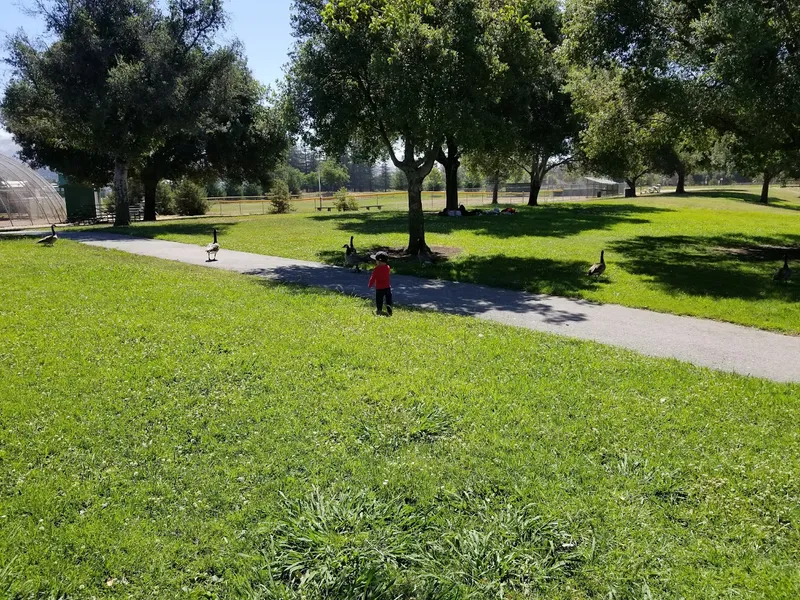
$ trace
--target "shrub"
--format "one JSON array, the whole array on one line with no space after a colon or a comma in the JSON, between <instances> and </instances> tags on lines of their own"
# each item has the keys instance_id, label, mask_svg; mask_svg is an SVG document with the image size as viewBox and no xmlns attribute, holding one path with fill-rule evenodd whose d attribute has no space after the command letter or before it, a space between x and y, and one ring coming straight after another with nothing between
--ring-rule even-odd
<instances>
[{"instance_id":1,"label":"shrub","mask_svg":"<svg viewBox=\"0 0 800 600\"><path fill-rule=\"evenodd\" d=\"M155 206L156 204L156 213L164 215L174 215L176 212L176 208L175 195L170 184L165 181L163 181L158 184L156 191Z\"/></svg>"},{"instance_id":2,"label":"shrub","mask_svg":"<svg viewBox=\"0 0 800 600\"><path fill-rule=\"evenodd\" d=\"M357 211L359 207L356 199L349 195L346 189L344 187L334 194L334 205L338 211Z\"/></svg>"},{"instance_id":3,"label":"shrub","mask_svg":"<svg viewBox=\"0 0 800 600\"><path fill-rule=\"evenodd\" d=\"M188 216L201 215L205 214L208 208L205 193L203 188L190 180L184 179L178 185L175 191L175 204L178 215Z\"/></svg>"},{"instance_id":4,"label":"shrub","mask_svg":"<svg viewBox=\"0 0 800 600\"><path fill-rule=\"evenodd\" d=\"M274 181L271 190L271 198L272 212L278 214L287 213L295 210L290 201L290 196L288 184L284 181L279 179Z\"/></svg>"}]
</instances>

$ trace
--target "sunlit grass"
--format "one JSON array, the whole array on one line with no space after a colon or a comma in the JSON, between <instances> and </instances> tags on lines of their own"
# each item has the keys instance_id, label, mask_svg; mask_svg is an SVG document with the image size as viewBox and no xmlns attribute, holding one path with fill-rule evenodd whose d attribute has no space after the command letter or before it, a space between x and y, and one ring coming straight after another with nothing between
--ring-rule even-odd
<instances>
[{"instance_id":1,"label":"sunlit grass","mask_svg":"<svg viewBox=\"0 0 800 600\"><path fill-rule=\"evenodd\" d=\"M503 597L590 598L797 598L800 593L800 388L714 372L605 347L463 318L399 309L392 320L373 317L368 301L265 283L255 279L60 242L53 248L39 248L30 240L0 240L6 266L0 273L0 568L0 598L392 598Z\"/></svg>"}]
</instances>

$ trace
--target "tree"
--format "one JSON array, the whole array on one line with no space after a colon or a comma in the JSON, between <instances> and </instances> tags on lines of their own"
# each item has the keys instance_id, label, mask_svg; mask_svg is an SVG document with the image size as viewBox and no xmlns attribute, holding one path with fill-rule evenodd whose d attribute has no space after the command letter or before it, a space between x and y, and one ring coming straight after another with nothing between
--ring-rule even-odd
<instances>
[{"instance_id":1,"label":"tree","mask_svg":"<svg viewBox=\"0 0 800 600\"><path fill-rule=\"evenodd\" d=\"M327 191L334 191L346 186L350 179L350 176L346 168L334 161L326 160L320 164L320 175L323 187Z\"/></svg>"},{"instance_id":2,"label":"tree","mask_svg":"<svg viewBox=\"0 0 800 600\"><path fill-rule=\"evenodd\" d=\"M450 96L449 79L441 74L453 72L452 63L458 59L449 46L451 32L446 26L441 9L446 0L425 0L387 3L380 0L296 0L293 24L296 43L286 87L298 117L297 126L304 130L311 145L324 147L329 155L340 155L349 147L368 149L377 155L378 148L388 154L394 165L405 173L408 183L409 227L408 251L414 253L426 246L422 198L423 182L433 168L451 118L441 99Z\"/></svg>"},{"instance_id":3,"label":"tree","mask_svg":"<svg viewBox=\"0 0 800 600\"><path fill-rule=\"evenodd\" d=\"M724 2L707 2L694 18L689 56L697 64L702 65L701 82L714 93L710 121L718 130L729 135L729 146L740 169L752 173L760 172L763 179L761 202L768 202L770 182L782 172L792 169L800 156L800 81L800 30L797 26L797 9L794 3L767 0L763 2L749 2L745 0L731 0Z\"/></svg>"},{"instance_id":4,"label":"tree","mask_svg":"<svg viewBox=\"0 0 800 600\"><path fill-rule=\"evenodd\" d=\"M274 175L276 179L283 181L286 183L291 195L298 195L301 193L305 183L305 178L303 172L289 164L283 164L277 168Z\"/></svg>"},{"instance_id":5,"label":"tree","mask_svg":"<svg viewBox=\"0 0 800 600\"><path fill-rule=\"evenodd\" d=\"M492 204L497 204L498 200L499 190L501 183L518 175L520 170L517 166L512 157L502 155L498 153L487 152L483 153L479 152L474 152L465 157L465 165L469 177L477 180L488 181L492 187Z\"/></svg>"},{"instance_id":6,"label":"tree","mask_svg":"<svg viewBox=\"0 0 800 600\"><path fill-rule=\"evenodd\" d=\"M572 86L579 94L590 137L582 147L585 156L596 169L601 167L610 175L624 178L635 185L636 174L649 171L678 176L677 193L684 193L686 176L706 157L708 133L702 116L708 102L705 87L697 79L703 67L689 59L691 33L695 28L693 21L703 6L703 2L675 0L642 0L632 3L628 0L571 0L567 5L565 53L577 67L573 74L573 82L588 75L592 83L601 83L605 92L596 93L588 88L593 84ZM615 153L598 139L602 134L610 144L619 143L621 152ZM629 156L625 168L608 169L622 158L621 154ZM596 97L587 103L587 96Z\"/></svg>"},{"instance_id":7,"label":"tree","mask_svg":"<svg viewBox=\"0 0 800 600\"><path fill-rule=\"evenodd\" d=\"M54 42L41 51L21 33L12 39L9 60L14 72L3 108L4 117L14 132L15 121L23 116L51 122L50 129L60 130L69 147L91 156L105 154L113 160L116 203L115 224L126 225L129 221L127 182L129 169L141 157L158 148L179 104L190 99L181 92L190 93L194 88L186 83L185 63L196 49L208 46L215 32L221 27L223 16L218 1L184 0L170 4L168 14L162 15L153 1L145 0L115 0L107 2L88 0L51 0L40 4L40 13ZM36 95L42 95L48 102L29 102Z\"/></svg>"},{"instance_id":8,"label":"tree","mask_svg":"<svg viewBox=\"0 0 800 600\"><path fill-rule=\"evenodd\" d=\"M392 181L391 185L392 189L399 190L408 190L408 180L405 173L399 169L395 169L392 175Z\"/></svg>"},{"instance_id":9,"label":"tree","mask_svg":"<svg viewBox=\"0 0 800 600\"><path fill-rule=\"evenodd\" d=\"M188 175L196 179L228 176L249 181L251 186L258 187L258 193L246 195L260 195L261 187L269 185L272 170L282 158L288 143L284 128L274 110L263 105L268 98L264 89L253 78L236 47L219 49L212 53L195 52L196 63L191 70L196 86L191 102L181 107L184 117L175 116L170 122L171 130L158 149L144 157L135 169L140 174L145 186L145 221L153 217L153 200L157 183L163 179L178 179Z\"/></svg>"},{"instance_id":10,"label":"tree","mask_svg":"<svg viewBox=\"0 0 800 600\"><path fill-rule=\"evenodd\" d=\"M214 198L223 197L226 193L224 188L221 184L219 180L215 180L206 184L206 196L209 198Z\"/></svg>"},{"instance_id":11,"label":"tree","mask_svg":"<svg viewBox=\"0 0 800 600\"><path fill-rule=\"evenodd\" d=\"M256 182L244 182L242 194L246 197L256 196L260 196L263 194L263 190L260 184Z\"/></svg>"},{"instance_id":12,"label":"tree","mask_svg":"<svg viewBox=\"0 0 800 600\"><path fill-rule=\"evenodd\" d=\"M675 123L665 113L645 111L623 84L621 73L615 69L575 69L571 75L570 89L576 109L584 119L586 124L581 136L579 151L585 169L626 181L634 197L636 194L638 179L655 170L659 153L677 137Z\"/></svg>"},{"instance_id":13,"label":"tree","mask_svg":"<svg viewBox=\"0 0 800 600\"><path fill-rule=\"evenodd\" d=\"M225 195L229 197L241 197L243 194L243 188L241 183L236 181L228 180L225 184Z\"/></svg>"},{"instance_id":14,"label":"tree","mask_svg":"<svg viewBox=\"0 0 800 600\"><path fill-rule=\"evenodd\" d=\"M426 189L432 191L442 191L444 184L444 178L441 171L437 168L433 168L426 181Z\"/></svg>"},{"instance_id":15,"label":"tree","mask_svg":"<svg viewBox=\"0 0 800 600\"><path fill-rule=\"evenodd\" d=\"M503 71L496 84L500 98L492 124L495 134L483 138L490 143L481 147L481 152L498 152L504 156L512 157L530 175L529 205L536 206L542 182L550 170L570 162L574 140L578 133L578 123L572 108L571 99L564 89L566 81L566 70L557 58L562 39L562 15L559 3L551 0L529 0L519 4L526 23L536 24L528 28L510 28L500 43L500 60L509 67Z\"/></svg>"}]
</instances>

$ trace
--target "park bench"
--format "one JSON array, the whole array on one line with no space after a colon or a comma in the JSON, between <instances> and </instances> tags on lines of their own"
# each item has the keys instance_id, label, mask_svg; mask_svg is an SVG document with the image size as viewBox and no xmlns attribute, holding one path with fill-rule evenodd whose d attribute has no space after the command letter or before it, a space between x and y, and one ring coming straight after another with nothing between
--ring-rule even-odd
<instances>
[{"instance_id":1,"label":"park bench","mask_svg":"<svg viewBox=\"0 0 800 600\"><path fill-rule=\"evenodd\" d=\"M376 208L381 211L382 205L378 204L375 205L366 205L362 207L369 211L372 208Z\"/></svg>"},{"instance_id":2,"label":"park bench","mask_svg":"<svg viewBox=\"0 0 800 600\"><path fill-rule=\"evenodd\" d=\"M317 206L316 209L317 211L321 211L324 209L325 209L329 212L331 212L334 207L333 205L328 205L326 206Z\"/></svg>"}]
</instances>

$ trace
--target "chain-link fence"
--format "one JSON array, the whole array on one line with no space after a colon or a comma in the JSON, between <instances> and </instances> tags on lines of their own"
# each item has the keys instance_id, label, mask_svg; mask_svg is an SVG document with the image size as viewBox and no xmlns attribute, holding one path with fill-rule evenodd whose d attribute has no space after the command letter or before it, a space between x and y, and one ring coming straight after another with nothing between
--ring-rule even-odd
<instances>
[{"instance_id":1,"label":"chain-link fence","mask_svg":"<svg viewBox=\"0 0 800 600\"><path fill-rule=\"evenodd\" d=\"M208 197L209 208L206 215L229 216L264 215L272 212L271 195L263 196L233 197ZM406 210L408 206L408 197L406 191L391 191L389 192L351 192L348 196L356 200L360 210ZM335 212L333 193L318 194L307 194L291 197L292 208L297 212ZM570 190L555 188L540 190L539 203L571 201L580 198L596 197L596 194L581 190L581 194L570 195ZM492 202L493 192L489 190L459 190L459 203L467 207L485 206ZM427 211L439 211L445 207L446 195L444 191L424 191L422 195L423 209ZM514 191L498 190L498 204L515 205L527 204L529 196L528 191Z\"/></svg>"}]
</instances>

